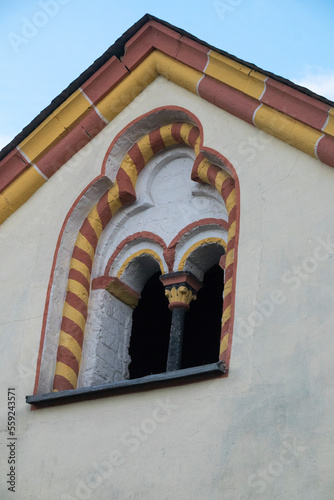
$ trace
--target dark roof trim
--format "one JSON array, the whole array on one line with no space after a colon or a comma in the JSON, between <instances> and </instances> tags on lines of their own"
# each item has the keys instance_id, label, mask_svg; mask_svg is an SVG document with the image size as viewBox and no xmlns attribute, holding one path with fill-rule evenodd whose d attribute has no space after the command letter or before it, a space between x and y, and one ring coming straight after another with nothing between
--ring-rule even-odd
<instances>
[{"instance_id":1,"label":"dark roof trim","mask_svg":"<svg viewBox=\"0 0 334 500\"><path fill-rule=\"evenodd\" d=\"M131 27L88 68L64 90L21 131L11 142L0 151L0 161L13 149L19 144L34 130L74 92L114 55L119 59L124 55L124 48L129 39L131 39L139 29L149 21L153 20L179 33L179 34L199 43L206 47L237 62L263 74L270 77L275 80L331 106L334 106L334 102L313 92L306 88L297 85L286 79L264 70L253 64L244 61L201 40L187 32L169 23L149 14L145 14L142 18Z\"/></svg>"}]
</instances>

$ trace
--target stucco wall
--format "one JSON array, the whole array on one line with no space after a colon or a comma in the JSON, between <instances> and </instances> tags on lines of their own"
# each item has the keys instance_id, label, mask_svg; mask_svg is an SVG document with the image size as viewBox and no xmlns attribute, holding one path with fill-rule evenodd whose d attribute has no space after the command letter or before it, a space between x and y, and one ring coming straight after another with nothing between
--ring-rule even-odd
<instances>
[{"instance_id":1,"label":"stucco wall","mask_svg":"<svg viewBox=\"0 0 334 500\"><path fill-rule=\"evenodd\" d=\"M6 450L7 436L5 431L7 387L15 387L17 395L17 498L24 500L64 499L180 500L199 499L222 500L275 499L332 500L334 483L331 472L334 464L333 429L333 295L332 278L334 269L331 221L333 206L334 171L329 167L207 103L160 77L98 136L59 171L31 198L4 223L0 231L1 273L1 395L1 447ZM204 127L204 145L222 153L235 167L240 182L241 204L236 296L236 311L230 372L227 378L141 392L35 411L25 403L24 395L32 394L46 294L57 239L67 213L80 192L99 174L104 156L113 138L127 123L154 108L169 105L182 106L196 115ZM6 485L8 453L0 454L1 498L13 498ZM64 270L68 266L70 255L64 255Z\"/></svg>"}]
</instances>

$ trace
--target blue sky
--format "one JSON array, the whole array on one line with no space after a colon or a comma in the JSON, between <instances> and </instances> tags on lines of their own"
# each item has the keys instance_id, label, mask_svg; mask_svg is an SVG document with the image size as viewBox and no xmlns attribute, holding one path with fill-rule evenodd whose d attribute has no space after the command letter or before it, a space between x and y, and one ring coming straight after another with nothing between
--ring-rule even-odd
<instances>
[{"instance_id":1,"label":"blue sky","mask_svg":"<svg viewBox=\"0 0 334 500\"><path fill-rule=\"evenodd\" d=\"M309 88L320 94L334 100L334 49L333 36L334 2L329 0L171 0L167 2L130 0L11 0L3 0L0 5L1 50L0 57L0 150L65 88L113 43L118 37L147 12L187 31L213 45L245 60Z\"/></svg>"}]
</instances>

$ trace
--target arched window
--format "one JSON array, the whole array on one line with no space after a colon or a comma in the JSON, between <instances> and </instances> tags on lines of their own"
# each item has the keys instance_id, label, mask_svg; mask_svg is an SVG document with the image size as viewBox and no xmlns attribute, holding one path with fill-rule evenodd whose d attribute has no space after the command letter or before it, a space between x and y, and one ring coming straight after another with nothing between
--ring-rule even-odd
<instances>
[{"instance_id":1,"label":"arched window","mask_svg":"<svg viewBox=\"0 0 334 500\"><path fill-rule=\"evenodd\" d=\"M160 115L166 124L153 131L150 116L132 125L130 129L117 137L105 159L104 172L110 176L112 184L99 199L82 223L72 252L63 315L59 319L60 285L51 281L49 315L45 315L44 332L45 340L41 354L41 374L36 383L38 393L48 392L55 366L54 390L59 391L117 383L161 372L186 369L217 361L225 362L231 335L233 277L237 212L234 180L229 172L232 168L228 161L213 151L205 152L199 128L190 121L185 123L185 111L180 112L179 121L168 125L168 116L177 116L177 111L164 109L153 115L156 124ZM52 276L66 278L60 258L71 253L60 246ZM60 333L56 364L54 357L54 333L59 328ZM65 224L73 224L80 220L76 211ZM224 253L226 258L225 278L219 263ZM172 339L182 331L183 340L173 344ZM64 241L71 232L63 227ZM182 330L174 327L182 318ZM106 187L101 180L98 185L102 191ZM143 136L144 129L152 131ZM223 285L225 298L222 304ZM92 187L92 194L99 192Z\"/></svg>"}]
</instances>

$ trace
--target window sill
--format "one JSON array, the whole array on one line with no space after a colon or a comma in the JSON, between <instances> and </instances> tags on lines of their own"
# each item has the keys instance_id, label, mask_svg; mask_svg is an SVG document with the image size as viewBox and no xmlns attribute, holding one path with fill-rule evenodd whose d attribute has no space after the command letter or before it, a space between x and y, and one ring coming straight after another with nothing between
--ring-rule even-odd
<instances>
[{"instance_id":1,"label":"window sill","mask_svg":"<svg viewBox=\"0 0 334 500\"><path fill-rule=\"evenodd\" d=\"M45 407L99 398L122 393L134 392L137 390L144 390L167 384L174 381L182 381L194 379L214 377L225 374L227 371L225 363L219 362L206 365L146 376L141 378L121 381L98 386L81 388L79 389L48 393L37 395L26 396L26 402L37 407Z\"/></svg>"}]
</instances>

